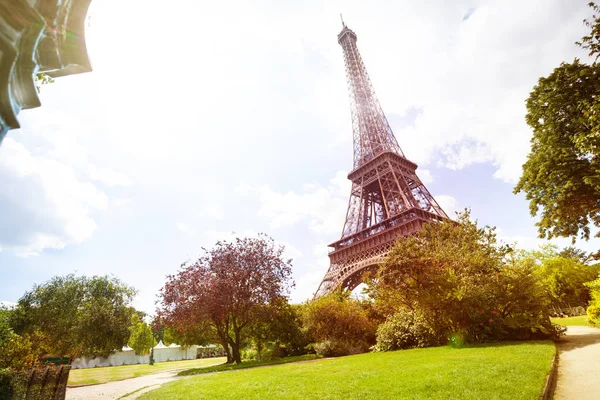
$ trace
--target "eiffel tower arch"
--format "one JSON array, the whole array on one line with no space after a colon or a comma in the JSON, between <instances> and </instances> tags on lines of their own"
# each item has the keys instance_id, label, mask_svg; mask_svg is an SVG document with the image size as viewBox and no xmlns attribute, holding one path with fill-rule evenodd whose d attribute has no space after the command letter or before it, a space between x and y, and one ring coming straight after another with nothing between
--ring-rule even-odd
<instances>
[{"instance_id":1,"label":"eiffel tower arch","mask_svg":"<svg viewBox=\"0 0 600 400\"><path fill-rule=\"evenodd\" d=\"M385 259L398 237L410 235L420 230L425 223L442 221L448 217L416 174L417 165L405 157L393 133L378 101L356 44L357 35L343 23L343 28L337 39L343 50L352 117L354 158L353 169L348 176L352 186L346 217L340 240L330 244L330 265L314 297L326 295L340 286L351 291L359 285L365 272L375 271Z\"/></svg>"}]
</instances>

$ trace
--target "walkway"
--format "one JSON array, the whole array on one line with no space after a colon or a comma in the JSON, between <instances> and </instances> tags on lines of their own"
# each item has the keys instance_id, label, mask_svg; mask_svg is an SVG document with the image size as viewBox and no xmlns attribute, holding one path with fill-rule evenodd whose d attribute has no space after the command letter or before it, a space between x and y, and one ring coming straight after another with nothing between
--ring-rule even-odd
<instances>
[{"instance_id":1,"label":"walkway","mask_svg":"<svg viewBox=\"0 0 600 400\"><path fill-rule=\"evenodd\" d=\"M564 337L558 342L559 356L557 381L553 399L558 400L573 400L600 399L600 329L578 326L569 326L566 337Z\"/></svg>"},{"instance_id":2,"label":"walkway","mask_svg":"<svg viewBox=\"0 0 600 400\"><path fill-rule=\"evenodd\" d=\"M129 393L138 391L124 398L124 400L131 400L136 398L143 393L157 388L161 385L167 382L179 379L176 375L179 371L165 372L147 375L140 377L94 385L72 388L67 388L66 400L101 399L117 399Z\"/></svg>"}]
</instances>

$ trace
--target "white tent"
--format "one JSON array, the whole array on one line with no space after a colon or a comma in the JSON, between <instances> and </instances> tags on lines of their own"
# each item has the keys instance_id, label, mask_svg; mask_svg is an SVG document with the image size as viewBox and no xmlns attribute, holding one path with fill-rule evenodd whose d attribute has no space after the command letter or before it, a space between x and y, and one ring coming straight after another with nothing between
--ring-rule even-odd
<instances>
[{"instance_id":1,"label":"white tent","mask_svg":"<svg viewBox=\"0 0 600 400\"><path fill-rule=\"evenodd\" d=\"M149 364L149 355L137 355L133 349L125 345L121 351L115 352L107 357L98 357L90 359L86 358L76 358L72 363L72 369L108 366L116 366L134 364ZM197 350L198 346L183 347L176 344L172 344L168 347L161 341L153 348L155 362L160 362L195 359L197 355Z\"/></svg>"},{"instance_id":2,"label":"white tent","mask_svg":"<svg viewBox=\"0 0 600 400\"><path fill-rule=\"evenodd\" d=\"M174 361L178 360L195 359L197 351L197 346L182 347L174 343L167 347L161 340L154 348L154 358L155 362Z\"/></svg>"}]
</instances>

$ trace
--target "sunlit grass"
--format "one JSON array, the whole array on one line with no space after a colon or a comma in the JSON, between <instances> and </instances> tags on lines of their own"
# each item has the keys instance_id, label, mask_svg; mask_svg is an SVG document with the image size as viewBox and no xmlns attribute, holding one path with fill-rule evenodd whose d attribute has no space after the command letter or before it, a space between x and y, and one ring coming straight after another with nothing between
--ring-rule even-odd
<instances>
[{"instance_id":1,"label":"sunlit grass","mask_svg":"<svg viewBox=\"0 0 600 400\"><path fill-rule=\"evenodd\" d=\"M280 358L268 361L259 362L257 361L247 361L240 364L225 364L207 367L194 368L189 370L185 370L178 373L179 376L195 375L214 372L218 372L242 369L252 368L260 366L274 365L302 361L306 361L321 358L321 356L311 354L306 355Z\"/></svg>"},{"instance_id":2,"label":"sunlit grass","mask_svg":"<svg viewBox=\"0 0 600 400\"><path fill-rule=\"evenodd\" d=\"M555 351L554 343L548 341L501 343L476 346L458 349L447 347L420 349L383 353L373 353L235 371L199 376L168 383L158 389L142 395L141 399L227 399L240 398L245 400L260 399L500 399L537 399L543 388Z\"/></svg>"},{"instance_id":3,"label":"sunlit grass","mask_svg":"<svg viewBox=\"0 0 600 400\"><path fill-rule=\"evenodd\" d=\"M550 318L552 323L563 326L596 326L590 323L586 315L578 316L559 318Z\"/></svg>"},{"instance_id":4,"label":"sunlit grass","mask_svg":"<svg viewBox=\"0 0 600 400\"><path fill-rule=\"evenodd\" d=\"M74 386L96 384L132 378L149 374L175 370L203 367L207 367L224 363L227 360L223 357L213 358L155 363L154 365L144 364L129 365L108 367L100 367L84 369L74 369L70 371L68 383L69 386Z\"/></svg>"}]
</instances>

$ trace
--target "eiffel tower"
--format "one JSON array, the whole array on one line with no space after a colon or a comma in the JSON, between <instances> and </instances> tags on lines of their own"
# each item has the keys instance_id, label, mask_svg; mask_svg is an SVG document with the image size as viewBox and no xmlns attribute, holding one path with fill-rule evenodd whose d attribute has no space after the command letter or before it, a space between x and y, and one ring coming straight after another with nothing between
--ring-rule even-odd
<instances>
[{"instance_id":1,"label":"eiffel tower","mask_svg":"<svg viewBox=\"0 0 600 400\"><path fill-rule=\"evenodd\" d=\"M352 118L354 158L353 169L347 177L353 183L341 239L329 245L332 249L329 254L330 266L314 297L325 295L340 287L351 291L358 286L366 272L375 271L385 258L396 240L402 236L407 236L420 230L425 223L441 221L448 218L446 214L438 204L416 174L417 165L406 158L393 133L379 103L356 44L357 36L342 20L343 28L338 37L338 42L343 49Z\"/></svg>"}]
</instances>

